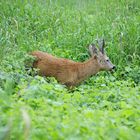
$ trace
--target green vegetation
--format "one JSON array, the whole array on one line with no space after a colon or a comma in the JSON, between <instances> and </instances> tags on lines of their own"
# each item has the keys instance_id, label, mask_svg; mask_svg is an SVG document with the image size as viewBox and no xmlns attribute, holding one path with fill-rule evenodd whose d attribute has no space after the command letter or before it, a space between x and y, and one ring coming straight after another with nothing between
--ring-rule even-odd
<instances>
[{"instance_id":1,"label":"green vegetation","mask_svg":"<svg viewBox=\"0 0 140 140\"><path fill-rule=\"evenodd\" d=\"M9 140L45 140L49 139L56 140L62 139L75 140L140 140L140 0L49 0L35 0L30 1L10 0L1 0L0 3L0 139ZM25 61L30 60L28 53L34 50L40 50L45 51L57 56L71 59L75 61L83 61L89 58L86 46L94 41L99 37L104 37L106 41L107 46L106 50L111 60L117 67L116 72L112 73L104 72L100 73L95 76L88 79L72 90L68 90L64 85L60 85L54 78L46 78L38 76L30 76L25 69Z\"/></svg>"}]
</instances>

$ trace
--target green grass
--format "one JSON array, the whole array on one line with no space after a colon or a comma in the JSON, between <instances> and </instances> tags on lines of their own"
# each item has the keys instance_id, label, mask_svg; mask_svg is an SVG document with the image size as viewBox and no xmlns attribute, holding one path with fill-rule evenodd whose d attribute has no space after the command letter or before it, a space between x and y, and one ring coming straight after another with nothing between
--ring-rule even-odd
<instances>
[{"instance_id":1,"label":"green grass","mask_svg":"<svg viewBox=\"0 0 140 140\"><path fill-rule=\"evenodd\" d=\"M27 139L34 140L58 139L79 140L91 139L100 140L139 140L140 138L140 4L139 0L120 0L116 1L112 0L39 0L32 1L8 0L1 0L0 3L0 87L0 139L9 140L23 140ZM101 37L105 38L107 46L106 51L112 62L117 66L117 71L111 74L106 72L99 73L95 76L88 79L72 90L68 90L64 85L60 85L54 78L45 78L37 76L30 76L25 69L25 63L29 58L28 53L34 50L40 50L48 52L56 56L67 58L77 61L84 61L89 57L86 46Z\"/></svg>"}]
</instances>

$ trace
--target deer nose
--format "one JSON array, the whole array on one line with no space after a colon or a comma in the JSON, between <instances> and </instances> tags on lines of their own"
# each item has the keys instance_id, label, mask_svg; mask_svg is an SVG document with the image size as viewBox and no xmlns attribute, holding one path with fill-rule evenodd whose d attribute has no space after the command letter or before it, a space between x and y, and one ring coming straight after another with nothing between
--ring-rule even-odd
<instances>
[{"instance_id":1,"label":"deer nose","mask_svg":"<svg viewBox=\"0 0 140 140\"><path fill-rule=\"evenodd\" d=\"M112 68L113 70L116 69L116 66L113 66Z\"/></svg>"}]
</instances>

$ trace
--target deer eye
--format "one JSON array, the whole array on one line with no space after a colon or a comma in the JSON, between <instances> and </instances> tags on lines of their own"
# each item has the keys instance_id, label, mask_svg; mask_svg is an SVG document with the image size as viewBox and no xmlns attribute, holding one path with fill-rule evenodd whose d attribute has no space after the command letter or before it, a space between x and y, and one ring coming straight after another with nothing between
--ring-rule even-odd
<instances>
[{"instance_id":1,"label":"deer eye","mask_svg":"<svg viewBox=\"0 0 140 140\"><path fill-rule=\"evenodd\" d=\"M109 59L105 60L108 62L109 62Z\"/></svg>"}]
</instances>

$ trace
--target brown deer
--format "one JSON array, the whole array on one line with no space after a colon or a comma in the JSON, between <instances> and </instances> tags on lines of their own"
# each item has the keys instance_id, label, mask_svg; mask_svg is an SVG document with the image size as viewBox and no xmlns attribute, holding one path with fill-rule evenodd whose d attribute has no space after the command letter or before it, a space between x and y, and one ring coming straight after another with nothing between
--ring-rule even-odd
<instances>
[{"instance_id":1,"label":"brown deer","mask_svg":"<svg viewBox=\"0 0 140 140\"><path fill-rule=\"evenodd\" d=\"M84 62L74 62L74 61L62 58L58 58L47 53L39 51L35 51L30 54L36 57L36 59L33 64L33 68L35 68L39 69L39 75L49 77L55 77L60 83L64 84L69 87L71 86L75 86L87 78L99 72L100 71L109 71L115 68L115 66L114 66L106 55L104 51L105 44L104 40L99 40L101 41L98 41L100 47L99 51L94 44L90 45L89 46L89 50L91 57L90 59Z\"/></svg>"}]
</instances>

